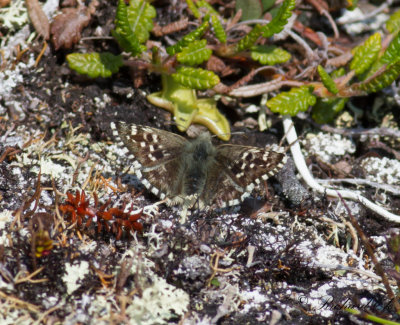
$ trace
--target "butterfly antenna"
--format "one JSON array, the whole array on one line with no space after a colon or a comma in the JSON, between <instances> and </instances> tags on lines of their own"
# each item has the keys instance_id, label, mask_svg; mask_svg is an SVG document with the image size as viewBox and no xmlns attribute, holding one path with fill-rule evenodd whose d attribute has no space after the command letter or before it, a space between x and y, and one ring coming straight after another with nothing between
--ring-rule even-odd
<instances>
[{"instance_id":1,"label":"butterfly antenna","mask_svg":"<svg viewBox=\"0 0 400 325\"><path fill-rule=\"evenodd\" d=\"M236 131L234 132L224 133L214 134L210 137L215 137L227 135L235 135L242 134L246 134L245 132L241 131Z\"/></svg>"}]
</instances>

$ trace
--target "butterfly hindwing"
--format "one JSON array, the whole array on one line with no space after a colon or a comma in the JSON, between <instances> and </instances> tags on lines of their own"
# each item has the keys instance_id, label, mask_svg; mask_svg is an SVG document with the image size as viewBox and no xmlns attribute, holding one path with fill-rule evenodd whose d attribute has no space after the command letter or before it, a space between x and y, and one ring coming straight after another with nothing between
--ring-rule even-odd
<instances>
[{"instance_id":1,"label":"butterfly hindwing","mask_svg":"<svg viewBox=\"0 0 400 325\"><path fill-rule=\"evenodd\" d=\"M234 145L221 145L217 147L217 153L215 158L216 164L215 170L220 170L220 173L210 172L217 174L213 177L208 177L206 188L211 189L215 189L212 194L212 200L213 204L224 207L238 204L251 194L251 192L265 180L274 175L281 169L286 162L286 158L283 148L276 146L262 148Z\"/></svg>"}]
</instances>

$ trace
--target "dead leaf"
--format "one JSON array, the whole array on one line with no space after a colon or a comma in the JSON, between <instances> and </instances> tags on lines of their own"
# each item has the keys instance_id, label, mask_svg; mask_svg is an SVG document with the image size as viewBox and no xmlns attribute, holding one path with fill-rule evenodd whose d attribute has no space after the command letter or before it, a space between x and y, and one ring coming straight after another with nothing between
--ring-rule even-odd
<instances>
[{"instance_id":1,"label":"dead leaf","mask_svg":"<svg viewBox=\"0 0 400 325\"><path fill-rule=\"evenodd\" d=\"M41 6L38 1L39 0L26 0L26 5L28 10L28 14L31 21L37 33L41 36L46 40L50 39L49 38L50 25L47 17L43 11Z\"/></svg>"},{"instance_id":2,"label":"dead leaf","mask_svg":"<svg viewBox=\"0 0 400 325\"><path fill-rule=\"evenodd\" d=\"M61 14L57 15L52 23L50 28L51 38L55 50L62 48L69 49L81 39L81 33L82 29L88 25L90 21L90 14L85 6L82 6L77 8L64 8Z\"/></svg>"},{"instance_id":3,"label":"dead leaf","mask_svg":"<svg viewBox=\"0 0 400 325\"><path fill-rule=\"evenodd\" d=\"M6 6L10 3L11 0L0 0L0 8L2 8Z\"/></svg>"}]
</instances>

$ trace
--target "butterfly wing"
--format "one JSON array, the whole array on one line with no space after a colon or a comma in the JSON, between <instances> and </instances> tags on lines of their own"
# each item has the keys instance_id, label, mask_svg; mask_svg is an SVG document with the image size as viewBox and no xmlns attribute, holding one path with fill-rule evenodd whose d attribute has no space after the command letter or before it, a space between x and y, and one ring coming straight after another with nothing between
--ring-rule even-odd
<instances>
[{"instance_id":1,"label":"butterfly wing","mask_svg":"<svg viewBox=\"0 0 400 325\"><path fill-rule=\"evenodd\" d=\"M216 205L222 207L237 205L250 195L254 188L260 184L262 180L265 180L274 175L283 167L286 162L286 156L284 152L284 148L276 146L276 145L264 148L233 145L219 145L217 149L214 166L210 170L207 179L204 192L201 198L204 202L208 202L209 205Z\"/></svg>"},{"instance_id":2,"label":"butterfly wing","mask_svg":"<svg viewBox=\"0 0 400 325\"><path fill-rule=\"evenodd\" d=\"M182 147L188 140L176 134L162 130L145 126L120 122L115 123L111 122L111 127L120 147L124 148L129 158L133 160L133 167L136 175L146 187L154 194L162 199L179 195L178 189L181 185L176 183L181 181L174 176L175 174L170 172L179 170L179 160L182 154Z\"/></svg>"}]
</instances>

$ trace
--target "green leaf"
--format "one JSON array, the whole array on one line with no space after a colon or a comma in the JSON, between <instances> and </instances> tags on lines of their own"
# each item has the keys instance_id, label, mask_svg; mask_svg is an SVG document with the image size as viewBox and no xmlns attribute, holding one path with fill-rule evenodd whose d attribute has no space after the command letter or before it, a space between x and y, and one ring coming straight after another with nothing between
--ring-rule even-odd
<instances>
[{"instance_id":1,"label":"green leaf","mask_svg":"<svg viewBox=\"0 0 400 325\"><path fill-rule=\"evenodd\" d=\"M256 61L264 65L273 65L283 63L289 60L291 56L288 52L278 47L275 46L257 45L251 48L251 58Z\"/></svg>"},{"instance_id":2,"label":"green leaf","mask_svg":"<svg viewBox=\"0 0 400 325\"><path fill-rule=\"evenodd\" d=\"M183 63L191 65L197 65L209 59L212 53L212 49L206 48L207 42L206 40L197 40L192 43L190 43L187 47L182 49L182 52L178 53L177 56L177 60L181 63Z\"/></svg>"},{"instance_id":3,"label":"green leaf","mask_svg":"<svg viewBox=\"0 0 400 325\"><path fill-rule=\"evenodd\" d=\"M152 29L154 25L153 19L156 17L156 9L147 2L143 0L130 0L130 5L128 8L128 20L132 31L138 39L141 44L145 43L149 38L149 33Z\"/></svg>"},{"instance_id":4,"label":"green leaf","mask_svg":"<svg viewBox=\"0 0 400 325\"><path fill-rule=\"evenodd\" d=\"M345 75L346 73L346 71L344 67L342 67L338 69L331 72L331 75L332 79L336 79L340 77Z\"/></svg>"},{"instance_id":5,"label":"green leaf","mask_svg":"<svg viewBox=\"0 0 400 325\"><path fill-rule=\"evenodd\" d=\"M204 34L208 29L210 25L207 21L204 21L198 28L186 35L179 41L175 44L166 48L166 50L169 55L173 55L181 51L191 43L203 36Z\"/></svg>"},{"instance_id":6,"label":"green leaf","mask_svg":"<svg viewBox=\"0 0 400 325\"><path fill-rule=\"evenodd\" d=\"M338 89L334 81L333 80L326 71L321 65L318 65L317 69L319 74L321 78L321 80L324 85L331 93L336 94L337 94L339 90Z\"/></svg>"},{"instance_id":7,"label":"green leaf","mask_svg":"<svg viewBox=\"0 0 400 325\"><path fill-rule=\"evenodd\" d=\"M210 19L211 23L214 33L218 40L222 43L226 43L227 37L224 29L222 25L218 16L216 15L211 15Z\"/></svg>"},{"instance_id":8,"label":"green leaf","mask_svg":"<svg viewBox=\"0 0 400 325\"><path fill-rule=\"evenodd\" d=\"M212 88L220 82L219 77L211 71L206 70L199 68L183 67L179 67L176 73L172 74L172 78L177 82L187 87L194 89L202 90Z\"/></svg>"},{"instance_id":9,"label":"green leaf","mask_svg":"<svg viewBox=\"0 0 400 325\"><path fill-rule=\"evenodd\" d=\"M312 86L302 86L298 88L293 88L288 92L282 92L273 98L267 101L266 105L270 108L272 112L281 114L282 115L290 114L291 116L295 116L298 112L307 110L309 106L313 106L316 102L316 97L312 93Z\"/></svg>"},{"instance_id":10,"label":"green leaf","mask_svg":"<svg viewBox=\"0 0 400 325\"><path fill-rule=\"evenodd\" d=\"M205 8L207 13L210 14L218 15L218 12L207 2L203 0L198 0L196 3L197 7L200 8Z\"/></svg>"},{"instance_id":11,"label":"green leaf","mask_svg":"<svg viewBox=\"0 0 400 325\"><path fill-rule=\"evenodd\" d=\"M335 117L345 106L349 98L318 98L316 103L312 110L312 117L317 123L322 124L328 123L332 121Z\"/></svg>"},{"instance_id":12,"label":"green leaf","mask_svg":"<svg viewBox=\"0 0 400 325\"><path fill-rule=\"evenodd\" d=\"M375 33L368 38L363 44L356 47L353 51L354 56L350 64L350 69L355 70L356 75L360 75L367 71L376 60L378 56L379 52L381 48L381 36L379 33Z\"/></svg>"},{"instance_id":13,"label":"green leaf","mask_svg":"<svg viewBox=\"0 0 400 325\"><path fill-rule=\"evenodd\" d=\"M186 0L186 1L188 8L192 13L194 17L198 19L199 18L201 17L199 11L195 5L192 0Z\"/></svg>"},{"instance_id":14,"label":"green leaf","mask_svg":"<svg viewBox=\"0 0 400 325\"><path fill-rule=\"evenodd\" d=\"M119 0L117 10L115 23L116 27L112 34L117 40L123 50L129 52L134 56L135 56L142 52L146 48L140 45L146 42L149 38L149 32L153 27L153 19L156 15L156 12L153 6L146 2L141 0L130 0L130 4L128 7L123 0Z\"/></svg>"},{"instance_id":15,"label":"green leaf","mask_svg":"<svg viewBox=\"0 0 400 325\"><path fill-rule=\"evenodd\" d=\"M386 27L388 31L392 34L398 33L400 30L400 9L390 16L390 17L386 23Z\"/></svg>"},{"instance_id":16,"label":"green leaf","mask_svg":"<svg viewBox=\"0 0 400 325\"><path fill-rule=\"evenodd\" d=\"M253 28L253 29L236 44L234 52L237 53L243 51L252 47L261 35L262 33L262 26L258 24Z\"/></svg>"},{"instance_id":17,"label":"green leaf","mask_svg":"<svg viewBox=\"0 0 400 325\"><path fill-rule=\"evenodd\" d=\"M249 20L256 19L260 18L263 12L263 8L262 3L258 0L236 0L236 12L240 10L241 9L242 10L242 14L240 20L243 21Z\"/></svg>"},{"instance_id":18,"label":"green leaf","mask_svg":"<svg viewBox=\"0 0 400 325\"><path fill-rule=\"evenodd\" d=\"M390 64L395 62L399 60L400 58L400 31L394 38L386 49L383 55L380 59L380 62L386 64Z\"/></svg>"},{"instance_id":19,"label":"green leaf","mask_svg":"<svg viewBox=\"0 0 400 325\"><path fill-rule=\"evenodd\" d=\"M400 73L400 59L392 64L384 66L373 75L366 80L361 83L355 84L350 87L356 90L360 89L369 93L378 91L390 85L399 77Z\"/></svg>"},{"instance_id":20,"label":"green leaf","mask_svg":"<svg viewBox=\"0 0 400 325\"><path fill-rule=\"evenodd\" d=\"M261 1L263 6L263 11L266 11L273 7L275 3L275 0L263 0Z\"/></svg>"},{"instance_id":21,"label":"green leaf","mask_svg":"<svg viewBox=\"0 0 400 325\"><path fill-rule=\"evenodd\" d=\"M210 284L215 287L220 287L221 285L219 281L215 276L211 281Z\"/></svg>"},{"instance_id":22,"label":"green leaf","mask_svg":"<svg viewBox=\"0 0 400 325\"><path fill-rule=\"evenodd\" d=\"M105 78L110 76L114 73L118 72L119 68L124 65L123 64L122 56L119 55L117 56L107 52L101 53L94 52L92 53L88 53L82 54L78 53L74 53L67 55L67 60L70 68L76 71L81 74L85 74L92 78L101 77Z\"/></svg>"},{"instance_id":23,"label":"green leaf","mask_svg":"<svg viewBox=\"0 0 400 325\"><path fill-rule=\"evenodd\" d=\"M263 37L267 38L282 31L283 30L285 25L287 24L288 20L291 16L296 4L296 0L285 0L282 4L278 11L276 15L267 25L263 26L262 30L263 34Z\"/></svg>"}]
</instances>

